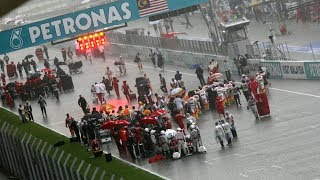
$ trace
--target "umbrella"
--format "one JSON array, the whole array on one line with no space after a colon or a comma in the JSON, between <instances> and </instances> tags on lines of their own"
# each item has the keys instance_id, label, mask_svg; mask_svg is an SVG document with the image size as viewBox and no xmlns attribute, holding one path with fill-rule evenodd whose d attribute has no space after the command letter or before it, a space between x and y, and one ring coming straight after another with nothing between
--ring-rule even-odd
<instances>
[{"instance_id":1,"label":"umbrella","mask_svg":"<svg viewBox=\"0 0 320 180\"><path fill-rule=\"evenodd\" d=\"M211 81L216 80L222 77L222 74L220 73L216 73L212 74L211 76L209 76L208 80Z\"/></svg>"},{"instance_id":2,"label":"umbrella","mask_svg":"<svg viewBox=\"0 0 320 180\"><path fill-rule=\"evenodd\" d=\"M156 20L158 21L149 21L150 26L151 25L158 24L160 23L160 20Z\"/></svg>"},{"instance_id":3,"label":"umbrella","mask_svg":"<svg viewBox=\"0 0 320 180\"><path fill-rule=\"evenodd\" d=\"M14 21L14 19L10 18L6 18L4 24L8 24Z\"/></svg>"},{"instance_id":4,"label":"umbrella","mask_svg":"<svg viewBox=\"0 0 320 180\"><path fill-rule=\"evenodd\" d=\"M31 54L27 55L25 58L26 60L30 58L35 57Z\"/></svg>"},{"instance_id":5,"label":"umbrella","mask_svg":"<svg viewBox=\"0 0 320 180\"><path fill-rule=\"evenodd\" d=\"M7 88L15 88L16 87L16 83L15 82L11 82L7 84L6 87Z\"/></svg>"},{"instance_id":6,"label":"umbrella","mask_svg":"<svg viewBox=\"0 0 320 180\"><path fill-rule=\"evenodd\" d=\"M115 120L115 125L120 126L126 126L130 124L128 121L124 120L117 120L116 122Z\"/></svg>"},{"instance_id":7,"label":"umbrella","mask_svg":"<svg viewBox=\"0 0 320 180\"><path fill-rule=\"evenodd\" d=\"M67 65L67 63L65 62L59 61L58 60L57 65Z\"/></svg>"},{"instance_id":8,"label":"umbrella","mask_svg":"<svg viewBox=\"0 0 320 180\"><path fill-rule=\"evenodd\" d=\"M152 116L160 116L168 112L165 111L167 110L158 110L154 112L153 111Z\"/></svg>"},{"instance_id":9,"label":"umbrella","mask_svg":"<svg viewBox=\"0 0 320 180\"><path fill-rule=\"evenodd\" d=\"M101 127L99 128L104 129L110 129L114 128L116 124L115 125L115 121L110 120L110 121L103 123Z\"/></svg>"},{"instance_id":10,"label":"umbrella","mask_svg":"<svg viewBox=\"0 0 320 180\"><path fill-rule=\"evenodd\" d=\"M28 78L31 80L41 77L41 74L37 72L35 73L34 73Z\"/></svg>"},{"instance_id":11,"label":"umbrella","mask_svg":"<svg viewBox=\"0 0 320 180\"><path fill-rule=\"evenodd\" d=\"M174 90L173 88L170 92L170 95L171 97L182 96L182 94L186 93L184 92L186 91L181 88L176 88Z\"/></svg>"},{"instance_id":12,"label":"umbrella","mask_svg":"<svg viewBox=\"0 0 320 180\"><path fill-rule=\"evenodd\" d=\"M149 116L142 118L141 121L143 124L154 124L154 125L158 124L158 122L156 118L152 116Z\"/></svg>"},{"instance_id":13,"label":"umbrella","mask_svg":"<svg viewBox=\"0 0 320 180\"><path fill-rule=\"evenodd\" d=\"M127 116L131 114L130 113L128 109L124 109L124 111L123 109L121 113L123 116Z\"/></svg>"},{"instance_id":14,"label":"umbrella","mask_svg":"<svg viewBox=\"0 0 320 180\"><path fill-rule=\"evenodd\" d=\"M114 105L110 104L105 104L101 106L100 110L103 111L111 110L116 108Z\"/></svg>"}]
</instances>

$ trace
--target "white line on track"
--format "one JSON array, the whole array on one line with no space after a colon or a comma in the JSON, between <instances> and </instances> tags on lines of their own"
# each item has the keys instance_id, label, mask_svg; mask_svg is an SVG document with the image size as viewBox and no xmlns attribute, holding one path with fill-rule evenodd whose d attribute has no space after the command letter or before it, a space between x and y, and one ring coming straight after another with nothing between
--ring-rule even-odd
<instances>
[{"instance_id":1,"label":"white line on track","mask_svg":"<svg viewBox=\"0 0 320 180\"><path fill-rule=\"evenodd\" d=\"M300 95L307 96L311 97L320 98L320 96L311 94L304 93L293 91L283 89L275 88L268 88L270 89L279 91L291 93Z\"/></svg>"},{"instance_id":2,"label":"white line on track","mask_svg":"<svg viewBox=\"0 0 320 180\"><path fill-rule=\"evenodd\" d=\"M65 123L65 121L60 121L62 122L51 123L47 124L48 126L57 125Z\"/></svg>"},{"instance_id":3,"label":"white line on track","mask_svg":"<svg viewBox=\"0 0 320 180\"><path fill-rule=\"evenodd\" d=\"M270 166L274 168L282 169L282 167L275 165Z\"/></svg>"}]
</instances>

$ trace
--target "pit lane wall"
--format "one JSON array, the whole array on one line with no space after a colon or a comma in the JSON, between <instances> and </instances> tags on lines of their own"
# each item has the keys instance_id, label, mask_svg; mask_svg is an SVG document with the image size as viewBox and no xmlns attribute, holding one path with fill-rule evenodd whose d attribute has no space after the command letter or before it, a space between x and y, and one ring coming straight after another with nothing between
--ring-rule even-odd
<instances>
[{"instance_id":1,"label":"pit lane wall","mask_svg":"<svg viewBox=\"0 0 320 180\"><path fill-rule=\"evenodd\" d=\"M275 79L301 79L320 80L320 61L268 61L260 59L248 59L248 65L250 72L250 74L254 74L258 72L259 66L266 67L270 74L270 78ZM203 64L205 69L210 61L213 59L219 64L219 70L223 72L223 63L224 59L228 59L228 62L231 68L232 74L238 74L238 70L236 66L233 62L233 59L225 56L215 55L210 54L192 53L187 52L183 51L170 50L166 49L159 49L163 56L166 64L187 67L191 67L195 64ZM125 58L127 62L133 62L134 59L138 51L140 54L140 58L145 61L151 61L149 55L149 50L150 48L142 46L136 46L120 44L112 44L110 43L105 50L107 55L112 56L121 56Z\"/></svg>"}]
</instances>

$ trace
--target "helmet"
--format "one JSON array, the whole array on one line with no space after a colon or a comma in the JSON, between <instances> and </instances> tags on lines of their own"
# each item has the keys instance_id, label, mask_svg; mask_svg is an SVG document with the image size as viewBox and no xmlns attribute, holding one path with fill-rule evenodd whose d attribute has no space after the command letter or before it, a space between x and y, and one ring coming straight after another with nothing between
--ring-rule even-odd
<instances>
[{"instance_id":1,"label":"helmet","mask_svg":"<svg viewBox=\"0 0 320 180\"><path fill-rule=\"evenodd\" d=\"M173 133L169 133L168 136L169 139L173 139L174 138L174 134Z\"/></svg>"},{"instance_id":2,"label":"helmet","mask_svg":"<svg viewBox=\"0 0 320 180\"><path fill-rule=\"evenodd\" d=\"M160 133L161 135L165 135L165 131L162 130Z\"/></svg>"},{"instance_id":3,"label":"helmet","mask_svg":"<svg viewBox=\"0 0 320 180\"><path fill-rule=\"evenodd\" d=\"M149 132L149 128L147 128L143 129L147 132Z\"/></svg>"},{"instance_id":4,"label":"helmet","mask_svg":"<svg viewBox=\"0 0 320 180\"><path fill-rule=\"evenodd\" d=\"M188 113L185 115L188 117L192 116Z\"/></svg>"},{"instance_id":5,"label":"helmet","mask_svg":"<svg viewBox=\"0 0 320 180\"><path fill-rule=\"evenodd\" d=\"M191 129L195 129L195 125L194 124L190 125L189 129L190 128Z\"/></svg>"},{"instance_id":6,"label":"helmet","mask_svg":"<svg viewBox=\"0 0 320 180\"><path fill-rule=\"evenodd\" d=\"M153 134L157 131L155 130L151 130L150 133Z\"/></svg>"},{"instance_id":7,"label":"helmet","mask_svg":"<svg viewBox=\"0 0 320 180\"><path fill-rule=\"evenodd\" d=\"M120 56L119 59L122 59L122 56Z\"/></svg>"},{"instance_id":8,"label":"helmet","mask_svg":"<svg viewBox=\"0 0 320 180\"><path fill-rule=\"evenodd\" d=\"M181 128L177 128L177 131L181 131Z\"/></svg>"}]
</instances>

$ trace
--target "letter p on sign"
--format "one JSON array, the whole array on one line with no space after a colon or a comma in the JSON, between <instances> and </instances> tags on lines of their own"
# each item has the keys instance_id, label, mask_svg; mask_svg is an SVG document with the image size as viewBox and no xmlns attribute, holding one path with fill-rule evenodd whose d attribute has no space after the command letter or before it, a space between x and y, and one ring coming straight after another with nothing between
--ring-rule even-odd
<instances>
[{"instance_id":1,"label":"letter p on sign","mask_svg":"<svg viewBox=\"0 0 320 180\"><path fill-rule=\"evenodd\" d=\"M37 38L39 37L41 33L40 28L39 28L35 26L31 27L29 29L30 38L32 43L35 43Z\"/></svg>"}]
</instances>

